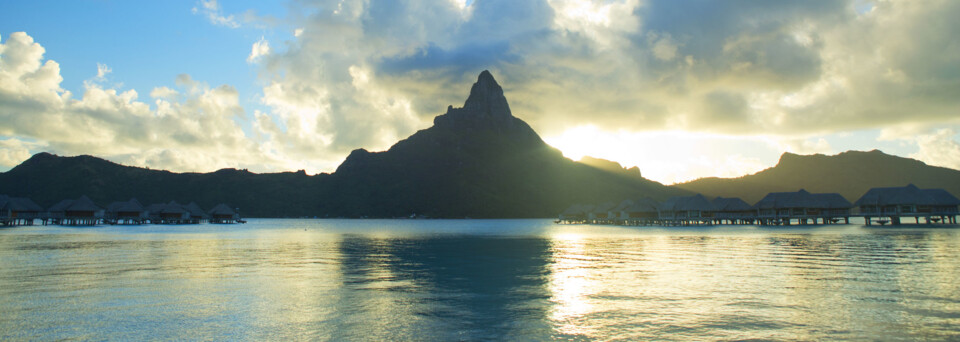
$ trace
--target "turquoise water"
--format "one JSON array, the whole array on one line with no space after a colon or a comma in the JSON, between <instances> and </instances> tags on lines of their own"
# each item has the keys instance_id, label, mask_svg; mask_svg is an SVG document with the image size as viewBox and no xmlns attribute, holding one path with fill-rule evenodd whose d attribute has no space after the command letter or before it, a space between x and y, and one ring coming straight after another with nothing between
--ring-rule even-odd
<instances>
[{"instance_id":1,"label":"turquoise water","mask_svg":"<svg viewBox=\"0 0 960 342\"><path fill-rule=\"evenodd\" d=\"M57 227L0 228L0 340L43 340L66 339L121 340L163 339L184 340L618 340L960 340L960 228L870 228L855 226L772 228L722 226L686 229L669 229L555 225L546 220L253 220L245 225L158 226L73 228Z\"/></svg>"}]
</instances>

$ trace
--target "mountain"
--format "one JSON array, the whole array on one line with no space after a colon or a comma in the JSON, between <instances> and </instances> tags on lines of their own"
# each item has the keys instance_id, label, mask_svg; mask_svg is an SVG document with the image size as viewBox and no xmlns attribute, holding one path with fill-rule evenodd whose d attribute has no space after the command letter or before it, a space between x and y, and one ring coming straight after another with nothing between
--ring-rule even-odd
<instances>
[{"instance_id":1,"label":"mountain","mask_svg":"<svg viewBox=\"0 0 960 342\"><path fill-rule=\"evenodd\" d=\"M432 127L419 131L383 152L353 151L333 174L307 175L303 172L256 174L242 170L226 169L210 173L177 173L124 166L91 156L63 157L40 153L0 176L0 194L28 197L47 207L62 199L86 195L100 205L133 197L146 204L174 200L183 203L194 201L206 209L222 201L240 208L245 216L268 217L306 216L337 217L404 217L414 214L435 217L462 218L552 217L573 203L594 203L643 196L660 199L689 192L644 179L637 173L592 166L572 161L545 143L530 126L513 115L500 86L487 70L479 76L462 108L448 107L446 113L436 117Z\"/></svg>"},{"instance_id":2,"label":"mountain","mask_svg":"<svg viewBox=\"0 0 960 342\"><path fill-rule=\"evenodd\" d=\"M291 198L300 199L312 197L317 187L320 176L307 176L303 171L267 174L256 174L245 170L225 169L210 173L176 173L121 165L91 156L60 157L47 153L38 153L9 171L0 175L0 194L13 194L30 198L46 208L63 199L74 199L85 194L101 207L113 201L137 198L142 204L164 203L174 200L181 203L197 202L202 208L209 209L223 201L242 209L241 214L251 216L300 216L314 208L315 204L286 200Z\"/></svg>"},{"instance_id":3,"label":"mountain","mask_svg":"<svg viewBox=\"0 0 960 342\"><path fill-rule=\"evenodd\" d=\"M960 196L960 171L942 167L930 166L917 160L889 155L877 150L867 152L850 151L831 156L819 154L811 155L800 155L784 152L776 166L751 175L731 179L715 178L705 178L685 183L674 185L674 187L701 193L708 196L739 197L750 203L754 203L770 192L793 191L804 189L810 192L836 192L852 202L874 187L885 187L904 186L911 183L921 188L943 188L956 196Z\"/></svg>"},{"instance_id":4,"label":"mountain","mask_svg":"<svg viewBox=\"0 0 960 342\"><path fill-rule=\"evenodd\" d=\"M630 176L643 177L638 167L636 166L630 168L626 168L616 162L588 156L584 156L578 161L581 163L603 170L614 173L618 173Z\"/></svg>"},{"instance_id":5,"label":"mountain","mask_svg":"<svg viewBox=\"0 0 960 342\"><path fill-rule=\"evenodd\" d=\"M331 177L327 193L339 194L335 200L325 203L333 211L348 216L376 215L381 216L400 216L414 213L445 217L551 217L573 203L620 200L641 195L662 198L687 192L644 179L608 171L572 161L547 144L523 121L513 116L502 89L489 72L483 71L472 88L462 108L448 107L447 112L435 118L433 127L418 132L383 152L373 153L361 149L353 151Z\"/></svg>"}]
</instances>

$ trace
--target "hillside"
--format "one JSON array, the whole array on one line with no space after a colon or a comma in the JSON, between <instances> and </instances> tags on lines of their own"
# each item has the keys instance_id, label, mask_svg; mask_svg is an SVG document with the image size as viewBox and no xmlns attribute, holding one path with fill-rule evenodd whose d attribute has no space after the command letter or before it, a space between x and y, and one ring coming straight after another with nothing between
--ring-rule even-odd
<instances>
[{"instance_id":1,"label":"hillside","mask_svg":"<svg viewBox=\"0 0 960 342\"><path fill-rule=\"evenodd\" d=\"M320 176L307 176L303 171L268 174L255 174L244 170L224 169L210 173L179 173L126 166L90 156L61 157L46 153L39 153L7 172L0 174L0 193L28 197L46 208L63 199L74 199L85 194L101 207L113 201L130 199L134 197L144 204L166 202L174 200L184 204L194 201L207 210L220 202L227 202L242 209L243 215L282 217L303 215L314 208L316 204L286 200L309 198L315 193Z\"/></svg>"},{"instance_id":2,"label":"hillside","mask_svg":"<svg viewBox=\"0 0 960 342\"><path fill-rule=\"evenodd\" d=\"M776 166L751 175L735 178L705 178L675 185L674 187L701 193L708 196L740 197L749 203L754 203L770 192L793 191L804 189L810 192L836 192L853 202L873 187L883 187L902 186L912 183L921 188L943 188L956 196L960 196L960 171L947 168L931 166L917 160L889 155L877 150L867 152L850 151L831 156L819 154L811 155L800 155L784 152Z\"/></svg>"}]
</instances>

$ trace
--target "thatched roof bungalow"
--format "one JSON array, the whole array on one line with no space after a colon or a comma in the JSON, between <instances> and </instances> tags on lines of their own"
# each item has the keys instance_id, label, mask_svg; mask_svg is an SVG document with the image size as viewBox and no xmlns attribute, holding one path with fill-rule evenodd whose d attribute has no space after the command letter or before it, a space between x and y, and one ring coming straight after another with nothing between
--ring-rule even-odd
<instances>
[{"instance_id":1,"label":"thatched roof bungalow","mask_svg":"<svg viewBox=\"0 0 960 342\"><path fill-rule=\"evenodd\" d=\"M739 198L733 198L717 197L711 202L716 212L715 217L720 220L729 220L731 224L743 223L744 220L750 221L757 213L754 207Z\"/></svg>"},{"instance_id":2,"label":"thatched roof bungalow","mask_svg":"<svg viewBox=\"0 0 960 342\"><path fill-rule=\"evenodd\" d=\"M873 188L868 191L858 200L854 204L868 220L870 216L885 217L893 217L898 221L900 216L925 217L941 216L945 217L950 216L949 220L955 223L958 212L959 199L943 189L920 189L912 184L902 187L895 187Z\"/></svg>"},{"instance_id":3,"label":"thatched roof bungalow","mask_svg":"<svg viewBox=\"0 0 960 342\"><path fill-rule=\"evenodd\" d=\"M110 224L142 224L148 217L148 213L141 203L133 197L129 201L118 201L110 203L105 211L104 220Z\"/></svg>"},{"instance_id":4,"label":"thatched roof bungalow","mask_svg":"<svg viewBox=\"0 0 960 342\"><path fill-rule=\"evenodd\" d=\"M629 201L629 205L619 210L621 219L654 219L658 217L658 210L660 203L648 197L643 197Z\"/></svg>"},{"instance_id":5,"label":"thatched roof bungalow","mask_svg":"<svg viewBox=\"0 0 960 342\"><path fill-rule=\"evenodd\" d=\"M617 204L613 202L606 202L596 205L588 214L588 219L597 223L601 223L597 221L605 221L609 219L610 211L615 208Z\"/></svg>"},{"instance_id":6,"label":"thatched roof bungalow","mask_svg":"<svg viewBox=\"0 0 960 342\"><path fill-rule=\"evenodd\" d=\"M11 197L4 195L0 195L0 217L8 217L12 218L21 217L27 217L36 218L45 210L29 198L19 197Z\"/></svg>"},{"instance_id":7,"label":"thatched roof bungalow","mask_svg":"<svg viewBox=\"0 0 960 342\"><path fill-rule=\"evenodd\" d=\"M188 210L181 205L175 201L170 201L170 202L161 207L161 209L159 213L161 218L165 220L185 220L189 219L190 215Z\"/></svg>"},{"instance_id":8,"label":"thatched roof bungalow","mask_svg":"<svg viewBox=\"0 0 960 342\"><path fill-rule=\"evenodd\" d=\"M45 218L51 220L53 224L76 225L97 225L104 216L105 210L93 203L87 196L84 195L75 200L69 199L59 202L48 209Z\"/></svg>"},{"instance_id":9,"label":"thatched roof bungalow","mask_svg":"<svg viewBox=\"0 0 960 342\"><path fill-rule=\"evenodd\" d=\"M171 201L167 203L152 204L146 208L151 223L158 224L180 224L189 223L190 217L189 211L175 201Z\"/></svg>"},{"instance_id":10,"label":"thatched roof bungalow","mask_svg":"<svg viewBox=\"0 0 960 342\"><path fill-rule=\"evenodd\" d=\"M608 214L609 219L610 218L623 219L622 214L621 214L623 210L631 206L635 203L633 199L627 199L620 202L616 207L612 208Z\"/></svg>"},{"instance_id":11,"label":"thatched roof bungalow","mask_svg":"<svg viewBox=\"0 0 960 342\"><path fill-rule=\"evenodd\" d=\"M593 209L593 205L575 204L562 211L558 218L558 222L571 223L581 223L587 221L587 214Z\"/></svg>"},{"instance_id":12,"label":"thatched roof bungalow","mask_svg":"<svg viewBox=\"0 0 960 342\"><path fill-rule=\"evenodd\" d=\"M714 217L715 209L712 203L700 194L690 196L683 196L671 197L659 205L659 218L665 220L694 220L711 219Z\"/></svg>"},{"instance_id":13,"label":"thatched roof bungalow","mask_svg":"<svg viewBox=\"0 0 960 342\"><path fill-rule=\"evenodd\" d=\"M787 223L792 219L798 219L801 224L805 224L807 219L824 219L824 221L842 218L848 220L852 204L837 193L822 193L812 194L802 189L795 192L782 192L770 193L754 205L759 218L783 220Z\"/></svg>"},{"instance_id":14,"label":"thatched roof bungalow","mask_svg":"<svg viewBox=\"0 0 960 342\"><path fill-rule=\"evenodd\" d=\"M129 199L131 200L113 202L108 205L106 211L105 216L109 218L145 218L147 213L142 204L134 198Z\"/></svg>"},{"instance_id":15,"label":"thatched roof bungalow","mask_svg":"<svg viewBox=\"0 0 960 342\"><path fill-rule=\"evenodd\" d=\"M241 221L239 214L235 211L225 204L221 203L214 207L208 212L211 216L210 223L236 223Z\"/></svg>"},{"instance_id":16,"label":"thatched roof bungalow","mask_svg":"<svg viewBox=\"0 0 960 342\"><path fill-rule=\"evenodd\" d=\"M187 205L182 207L189 213L190 219L192 221L195 223L200 223L206 221L210 219L210 215L203 211L195 202L192 202Z\"/></svg>"},{"instance_id":17,"label":"thatched roof bungalow","mask_svg":"<svg viewBox=\"0 0 960 342\"><path fill-rule=\"evenodd\" d=\"M11 197L4 195L0 195L0 224L5 225L29 225L33 224L33 220L40 217L44 209L28 198L18 197Z\"/></svg>"}]
</instances>

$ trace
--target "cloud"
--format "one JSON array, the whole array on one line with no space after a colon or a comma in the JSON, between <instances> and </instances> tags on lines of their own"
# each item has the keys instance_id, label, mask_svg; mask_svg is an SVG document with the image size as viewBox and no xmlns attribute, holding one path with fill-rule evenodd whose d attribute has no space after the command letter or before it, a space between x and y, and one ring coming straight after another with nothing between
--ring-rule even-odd
<instances>
[{"instance_id":1,"label":"cloud","mask_svg":"<svg viewBox=\"0 0 960 342\"><path fill-rule=\"evenodd\" d=\"M157 99L157 98L162 99L171 99L179 94L176 90L166 87L157 87L152 90L150 94L151 97Z\"/></svg>"},{"instance_id":2,"label":"cloud","mask_svg":"<svg viewBox=\"0 0 960 342\"><path fill-rule=\"evenodd\" d=\"M108 66L104 64L98 63L97 64L97 74L96 79L100 80L104 80L106 75L112 72L112 69Z\"/></svg>"},{"instance_id":3,"label":"cloud","mask_svg":"<svg viewBox=\"0 0 960 342\"><path fill-rule=\"evenodd\" d=\"M960 143L957 138L957 134L953 129L947 128L937 130L931 134L922 135L916 138L916 142L919 148L917 152L910 155L910 158L914 158L925 162L931 165L946 167L960 170Z\"/></svg>"},{"instance_id":4,"label":"cloud","mask_svg":"<svg viewBox=\"0 0 960 342\"><path fill-rule=\"evenodd\" d=\"M548 1L478 1L464 8L453 2L383 1L349 4L326 2L304 4L297 12L313 13L294 26L306 28L293 40L294 49L273 59L276 74L307 69L327 76L309 82L298 77L275 77L277 84L302 83L297 87L340 88L350 82L348 69L356 66L370 69L377 82L396 88L395 94L411 101L416 115L426 120L456 99L457 93L447 85L467 83L481 69L491 69L506 87L517 114L545 133L556 133L567 127L589 123L638 130L678 129L728 133L820 134L906 122L935 121L948 116L958 101L949 95L960 84L955 66L960 53L950 53L951 30L930 30L930 21L951 29L960 5L946 0L926 3L880 2L865 12L854 1L766 2L742 1L717 2L552 0Z\"/></svg>"},{"instance_id":5,"label":"cloud","mask_svg":"<svg viewBox=\"0 0 960 342\"><path fill-rule=\"evenodd\" d=\"M237 91L229 86L209 87L185 75L178 77L178 84L184 94L168 87L159 87L152 90L153 103L141 102L135 90L116 90L91 82L85 83L83 94L78 98L60 88L59 65L51 60L43 61L44 49L27 34L19 31L0 44L0 123L0 139L5 152L0 157L0 165L9 167L33 153L43 150L61 154L93 154L126 164L185 171L210 171L224 167L245 167L255 165L262 170L285 164L261 153L257 144L246 136L238 123L245 115L239 103Z\"/></svg>"},{"instance_id":6,"label":"cloud","mask_svg":"<svg viewBox=\"0 0 960 342\"><path fill-rule=\"evenodd\" d=\"M198 6L193 7L191 11L194 14L200 14L206 16L209 21L214 25L223 26L230 28L239 28L240 25L235 18L234 15L224 15L222 10L217 0L201 0Z\"/></svg>"},{"instance_id":7,"label":"cloud","mask_svg":"<svg viewBox=\"0 0 960 342\"><path fill-rule=\"evenodd\" d=\"M247 63L254 63L258 61L262 57L268 55L271 51L270 46L268 41L262 37L257 41L252 46L251 52L247 59Z\"/></svg>"},{"instance_id":8,"label":"cloud","mask_svg":"<svg viewBox=\"0 0 960 342\"><path fill-rule=\"evenodd\" d=\"M0 139L0 167L7 168L11 168L17 165L27 159L32 155L31 151L39 148L43 148L42 144L27 141L16 138L9 138L5 139Z\"/></svg>"},{"instance_id":9,"label":"cloud","mask_svg":"<svg viewBox=\"0 0 960 342\"><path fill-rule=\"evenodd\" d=\"M949 33L928 31L922 23L929 19L952 28L957 6L947 0L920 4L880 2L869 11L860 11L854 2L650 1L621 0L478 1L464 7L462 2L378 1L363 2L318 1L293 3L292 13L305 13L289 25L298 28L287 50L261 57L262 75L269 80L260 101L269 108L256 118L274 150L304 158L312 154L332 164L353 148L385 149L395 137L403 137L425 127L449 105L460 105L477 73L489 68L505 88L514 113L545 135L557 135L573 126L596 125L601 129L637 131L678 130L731 134L779 136L780 147L797 152L828 152L834 147L811 136L853 129L868 129L890 124L941 120L956 105L943 89L925 86L927 74L948 90L960 76L950 72L957 53L930 59L937 46L951 46ZM875 51L889 52L889 57L876 58ZM909 36L927 36L921 44Z\"/></svg>"},{"instance_id":10,"label":"cloud","mask_svg":"<svg viewBox=\"0 0 960 342\"><path fill-rule=\"evenodd\" d=\"M655 41L652 48L654 56L658 59L664 61L668 61L674 59L677 55L678 47L676 43L672 41L669 35L664 36L657 39L657 34L650 34L650 39Z\"/></svg>"}]
</instances>

